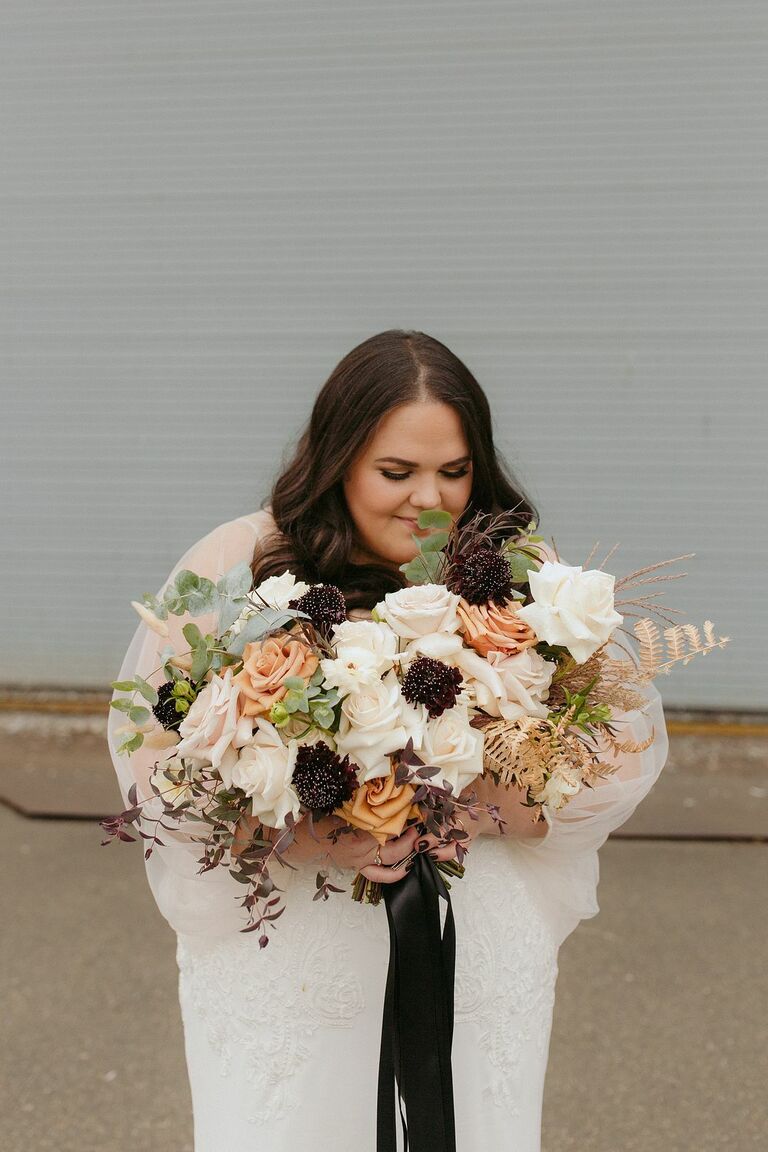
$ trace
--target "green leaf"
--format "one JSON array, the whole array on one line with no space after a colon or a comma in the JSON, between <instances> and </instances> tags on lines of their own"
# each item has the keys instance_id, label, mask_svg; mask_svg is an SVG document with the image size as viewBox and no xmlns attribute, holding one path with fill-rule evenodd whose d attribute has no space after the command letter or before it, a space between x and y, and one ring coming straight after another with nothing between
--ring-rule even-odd
<instances>
[{"instance_id":1,"label":"green leaf","mask_svg":"<svg viewBox=\"0 0 768 1152\"><path fill-rule=\"evenodd\" d=\"M187 608L190 615L197 616L218 610L220 597L216 585L206 578L200 578L198 587L190 591L187 596Z\"/></svg>"},{"instance_id":2,"label":"green leaf","mask_svg":"<svg viewBox=\"0 0 768 1152\"><path fill-rule=\"evenodd\" d=\"M429 509L421 512L417 518L417 523L420 528L427 528L446 529L450 527L453 521L451 514L446 511L439 509Z\"/></svg>"},{"instance_id":3,"label":"green leaf","mask_svg":"<svg viewBox=\"0 0 768 1152\"><path fill-rule=\"evenodd\" d=\"M141 725L146 723L149 721L151 714L149 710L143 707L132 707L128 713L128 717L134 724Z\"/></svg>"},{"instance_id":4,"label":"green leaf","mask_svg":"<svg viewBox=\"0 0 768 1152\"><path fill-rule=\"evenodd\" d=\"M222 597L230 599L244 598L251 589L253 577L250 565L245 561L240 561L230 569L219 581L216 587Z\"/></svg>"},{"instance_id":5,"label":"green leaf","mask_svg":"<svg viewBox=\"0 0 768 1152\"><path fill-rule=\"evenodd\" d=\"M125 698L121 698L116 700L110 701L110 706L124 713L129 713L134 706L131 699Z\"/></svg>"},{"instance_id":6,"label":"green leaf","mask_svg":"<svg viewBox=\"0 0 768 1152\"><path fill-rule=\"evenodd\" d=\"M117 749L118 754L129 753L138 749L143 744L144 738L143 733L136 733L121 744Z\"/></svg>"},{"instance_id":7,"label":"green leaf","mask_svg":"<svg viewBox=\"0 0 768 1152\"><path fill-rule=\"evenodd\" d=\"M419 539L419 543L422 551L437 552L442 550L447 544L449 540L449 534L443 531L439 531L423 539Z\"/></svg>"},{"instance_id":8,"label":"green leaf","mask_svg":"<svg viewBox=\"0 0 768 1152\"><path fill-rule=\"evenodd\" d=\"M158 694L154 687L141 677L136 675L136 686L141 695L151 704L157 704L158 700Z\"/></svg>"},{"instance_id":9,"label":"green leaf","mask_svg":"<svg viewBox=\"0 0 768 1152\"><path fill-rule=\"evenodd\" d=\"M191 671L190 673L192 680L196 682L201 680L210 668L211 658L208 648L204 640L201 640L201 643L194 648Z\"/></svg>"},{"instance_id":10,"label":"green leaf","mask_svg":"<svg viewBox=\"0 0 768 1152\"><path fill-rule=\"evenodd\" d=\"M200 583L200 577L192 571L187 569L182 569L175 577L174 585L177 595L182 596L186 596L192 591L198 588Z\"/></svg>"},{"instance_id":11,"label":"green leaf","mask_svg":"<svg viewBox=\"0 0 768 1152\"><path fill-rule=\"evenodd\" d=\"M528 581L528 571L538 571L540 566L538 562L521 552L517 551L511 553L507 553L507 558L509 563L511 579L513 583L524 583Z\"/></svg>"},{"instance_id":12,"label":"green leaf","mask_svg":"<svg viewBox=\"0 0 768 1152\"><path fill-rule=\"evenodd\" d=\"M183 626L182 631L191 648L196 648L204 641L200 630L196 624L190 622Z\"/></svg>"},{"instance_id":13,"label":"green leaf","mask_svg":"<svg viewBox=\"0 0 768 1152\"><path fill-rule=\"evenodd\" d=\"M436 583L441 561L441 553L428 552L420 553L407 563L399 566L399 570L404 572L408 580L415 584Z\"/></svg>"},{"instance_id":14,"label":"green leaf","mask_svg":"<svg viewBox=\"0 0 768 1152\"><path fill-rule=\"evenodd\" d=\"M133 680L126 681L117 681L111 682L111 687L116 690L121 691L134 691L137 687L137 683Z\"/></svg>"}]
</instances>

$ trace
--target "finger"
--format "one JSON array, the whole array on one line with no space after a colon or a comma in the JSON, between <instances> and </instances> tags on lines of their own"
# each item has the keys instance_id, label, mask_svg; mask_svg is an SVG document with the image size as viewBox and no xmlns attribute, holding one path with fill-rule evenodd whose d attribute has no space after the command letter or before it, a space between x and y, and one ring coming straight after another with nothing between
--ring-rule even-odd
<instances>
[{"instance_id":1,"label":"finger","mask_svg":"<svg viewBox=\"0 0 768 1152\"><path fill-rule=\"evenodd\" d=\"M380 848L380 858L384 864L390 865L410 854L419 835L418 825L414 825L399 836L388 841Z\"/></svg>"},{"instance_id":2,"label":"finger","mask_svg":"<svg viewBox=\"0 0 768 1152\"><path fill-rule=\"evenodd\" d=\"M381 884L391 884L403 879L408 871L405 864L395 867L388 867L381 865L368 865L359 872L368 879Z\"/></svg>"},{"instance_id":3,"label":"finger","mask_svg":"<svg viewBox=\"0 0 768 1152\"><path fill-rule=\"evenodd\" d=\"M442 861L451 860L456 858L456 852L455 841L446 845L434 848L429 850L429 855L435 859Z\"/></svg>"}]
</instances>

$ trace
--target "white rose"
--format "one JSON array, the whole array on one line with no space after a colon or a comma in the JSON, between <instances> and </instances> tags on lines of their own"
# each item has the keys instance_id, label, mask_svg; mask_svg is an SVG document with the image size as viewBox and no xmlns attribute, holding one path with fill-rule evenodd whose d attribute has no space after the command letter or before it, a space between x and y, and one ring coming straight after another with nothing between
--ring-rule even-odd
<instances>
[{"instance_id":1,"label":"white rose","mask_svg":"<svg viewBox=\"0 0 768 1152\"><path fill-rule=\"evenodd\" d=\"M498 700L499 714L508 720L516 720L524 716L533 716L544 718L548 715L549 709L545 702L548 697L552 678L558 665L546 660L530 646L515 655L494 651L488 652L487 661L499 675L504 686L505 698Z\"/></svg>"},{"instance_id":2,"label":"white rose","mask_svg":"<svg viewBox=\"0 0 768 1152\"><path fill-rule=\"evenodd\" d=\"M287 609L289 601L299 598L309 590L309 585L296 579L291 571L287 570L280 575L268 577L246 596L246 605L240 615L229 628L232 633L237 636L245 622L264 608L266 604L279 610Z\"/></svg>"},{"instance_id":3,"label":"white rose","mask_svg":"<svg viewBox=\"0 0 768 1152\"><path fill-rule=\"evenodd\" d=\"M412 737L415 750L421 747L425 718L423 706L413 707L403 698L395 672L389 672L385 677L345 697L342 702L339 728L336 734L337 749L342 756L346 754L361 768L358 777L360 784L378 776L386 776L392 771L388 755L403 748Z\"/></svg>"},{"instance_id":4,"label":"white rose","mask_svg":"<svg viewBox=\"0 0 768 1152\"><path fill-rule=\"evenodd\" d=\"M188 756L219 770L227 771L236 759L237 755L232 743L236 732L239 718L239 689L232 681L232 668L228 666L223 677L215 672L210 681L202 688L178 728L180 739L174 750L177 757Z\"/></svg>"},{"instance_id":5,"label":"white rose","mask_svg":"<svg viewBox=\"0 0 768 1152\"><path fill-rule=\"evenodd\" d=\"M381 679L382 675L391 669L397 653L397 637L390 627L383 622L349 620L333 627L336 657L321 659L320 663L327 687L336 687L342 695L356 691Z\"/></svg>"},{"instance_id":6,"label":"white rose","mask_svg":"<svg viewBox=\"0 0 768 1152\"><path fill-rule=\"evenodd\" d=\"M534 801L543 805L545 816L547 816L547 810L556 810L566 805L568 797L577 794L581 788L581 779L576 769L560 768L547 780L542 790L532 797Z\"/></svg>"},{"instance_id":7,"label":"white rose","mask_svg":"<svg viewBox=\"0 0 768 1152\"><path fill-rule=\"evenodd\" d=\"M565 646L578 663L583 663L607 640L624 617L614 610L614 575L598 570L582 571L581 566L569 566L546 560L538 571L530 571L529 581L534 603L516 609L517 615L533 628L537 636L549 644Z\"/></svg>"},{"instance_id":8,"label":"white rose","mask_svg":"<svg viewBox=\"0 0 768 1152\"><path fill-rule=\"evenodd\" d=\"M397 635L409 640L431 633L456 631L460 625L456 610L460 597L450 592L442 585L428 583L404 588L388 594L375 607L376 614L385 620Z\"/></svg>"},{"instance_id":9,"label":"white rose","mask_svg":"<svg viewBox=\"0 0 768 1152\"><path fill-rule=\"evenodd\" d=\"M241 749L239 757L232 770L230 786L242 789L251 799L251 813L269 827L281 828L285 827L287 813L291 812L295 819L300 811L300 801L292 785L292 779L298 746L297 740L290 740L287 747L275 726L260 716L255 718L254 734L252 741Z\"/></svg>"},{"instance_id":10,"label":"white rose","mask_svg":"<svg viewBox=\"0 0 768 1152\"><path fill-rule=\"evenodd\" d=\"M451 786L453 794L457 795L483 771L483 752L484 738L482 732L470 727L467 706L457 705L444 711L440 716L428 720L425 726L423 744L419 756L426 764L439 767L441 771L438 776L431 779Z\"/></svg>"}]
</instances>

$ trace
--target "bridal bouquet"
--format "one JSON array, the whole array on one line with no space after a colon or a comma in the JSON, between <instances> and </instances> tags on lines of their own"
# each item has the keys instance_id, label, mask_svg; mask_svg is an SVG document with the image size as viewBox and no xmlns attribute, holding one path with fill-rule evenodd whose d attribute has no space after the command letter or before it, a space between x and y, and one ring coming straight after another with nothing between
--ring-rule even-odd
<instances>
[{"instance_id":1,"label":"bridal bouquet","mask_svg":"<svg viewBox=\"0 0 768 1152\"><path fill-rule=\"evenodd\" d=\"M146 842L145 855L164 845L159 833L193 829L202 848L200 872L222 865L245 887L246 931L260 930L261 948L269 942L267 925L285 911L269 868L288 849L303 818L319 843L312 819L335 816L330 841L362 828L383 844L415 820L444 840L456 840L456 860L436 865L447 875L463 875L462 814L476 820L484 810L504 832L498 804L479 805L471 784L485 773L499 786L516 787L533 820L548 820L579 791L615 769L606 755L648 748L623 740L613 711L643 708L642 683L726 642L706 620L703 640L694 625L674 625L664 630L664 644L655 621L644 615L633 627L640 653L624 650L615 638L631 609L661 612L649 597L615 598L670 560L617 579L606 571L565 565L550 557L533 522L522 532L509 515L479 514L461 529L441 510L421 513L417 555L401 568L410 584L377 602L370 620L348 619L343 594L333 585L307 585L288 570L252 588L250 567L239 563L216 584L186 569L157 598L148 594L133 607L152 630L168 637L167 617L217 612L217 631L204 636L191 620L182 628L188 650L164 649L157 687L140 677L111 685L125 694L111 703L127 715L120 752L129 755L144 744L159 751L144 799L132 784L127 811L102 823L108 839L135 840L128 830L132 824ZM352 896L377 903L382 888L357 874ZM340 891L320 869L315 900ZM246 824L249 830L245 849L232 851Z\"/></svg>"}]
</instances>

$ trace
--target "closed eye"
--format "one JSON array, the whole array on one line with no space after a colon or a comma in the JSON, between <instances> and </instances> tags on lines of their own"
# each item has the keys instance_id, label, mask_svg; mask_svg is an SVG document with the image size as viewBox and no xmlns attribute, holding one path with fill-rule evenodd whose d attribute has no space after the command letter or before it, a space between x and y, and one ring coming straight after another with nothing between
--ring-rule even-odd
<instances>
[{"instance_id":1,"label":"closed eye","mask_svg":"<svg viewBox=\"0 0 768 1152\"><path fill-rule=\"evenodd\" d=\"M381 474L387 478L393 480L398 481L407 479L413 473L407 472L397 474L385 470L381 470ZM465 468L456 472L443 471L443 475L450 479L458 479L468 475L469 469Z\"/></svg>"}]
</instances>

